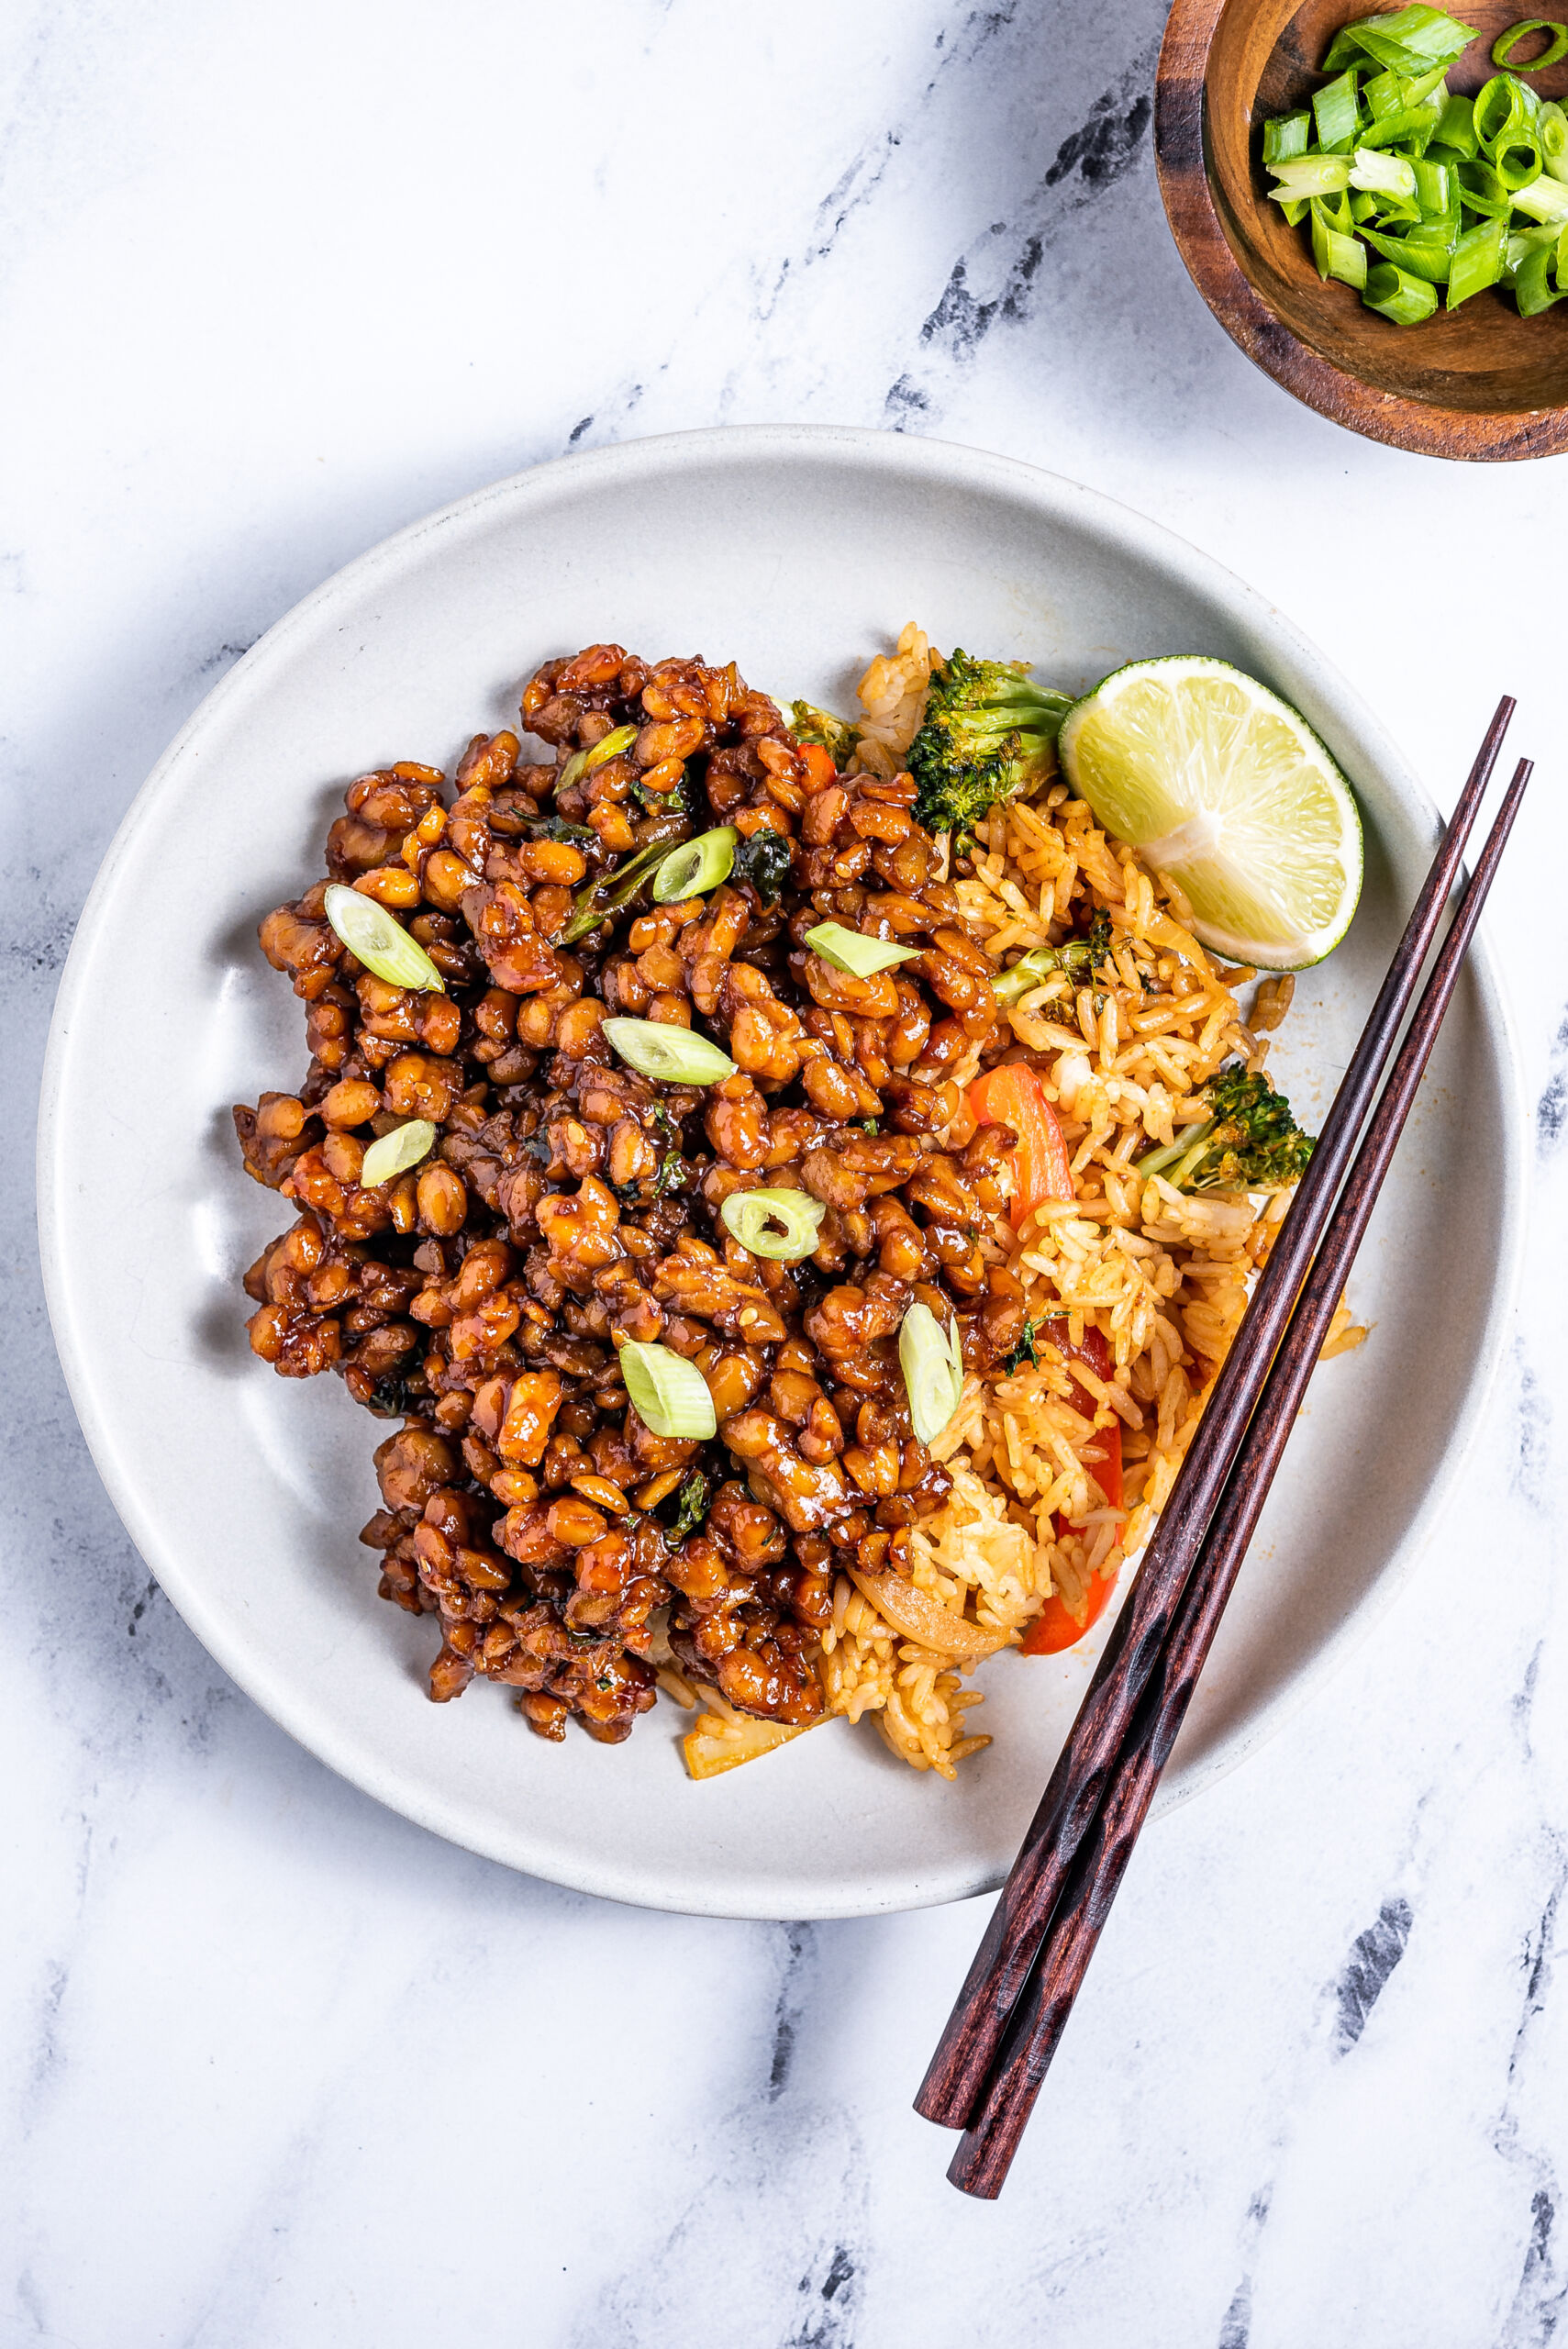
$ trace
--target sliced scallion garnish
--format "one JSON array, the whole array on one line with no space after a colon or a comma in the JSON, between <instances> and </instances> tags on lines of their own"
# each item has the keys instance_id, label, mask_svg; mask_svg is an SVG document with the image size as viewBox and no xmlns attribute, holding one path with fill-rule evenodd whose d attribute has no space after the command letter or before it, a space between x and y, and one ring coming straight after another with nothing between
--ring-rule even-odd
<instances>
[{"instance_id":1,"label":"sliced scallion garnish","mask_svg":"<svg viewBox=\"0 0 1568 2349\"><path fill-rule=\"evenodd\" d=\"M1437 306L1437 286L1428 279L1409 274L1390 262L1381 262L1368 270L1362 296L1366 304L1398 324L1417 324L1430 316Z\"/></svg>"},{"instance_id":2,"label":"sliced scallion garnish","mask_svg":"<svg viewBox=\"0 0 1568 2349\"><path fill-rule=\"evenodd\" d=\"M1319 154L1286 160L1269 167L1281 184L1271 193L1279 200L1331 195L1350 186L1351 163L1349 156Z\"/></svg>"},{"instance_id":3,"label":"sliced scallion garnish","mask_svg":"<svg viewBox=\"0 0 1568 2349\"><path fill-rule=\"evenodd\" d=\"M1462 157L1473 158L1478 150L1478 141L1473 124L1473 106L1471 96L1456 94L1447 96L1431 143L1445 147Z\"/></svg>"},{"instance_id":4,"label":"sliced scallion garnish","mask_svg":"<svg viewBox=\"0 0 1568 2349\"><path fill-rule=\"evenodd\" d=\"M917 1299L906 1311L899 1333L898 1353L909 1403L911 1422L919 1442L929 1446L949 1424L959 1405L963 1383L962 1351L955 1326L951 1337L924 1301Z\"/></svg>"},{"instance_id":5,"label":"sliced scallion garnish","mask_svg":"<svg viewBox=\"0 0 1568 2349\"><path fill-rule=\"evenodd\" d=\"M832 920L817 925L805 934L805 944L832 966L860 977L870 977L903 961L916 958L925 950L868 936Z\"/></svg>"},{"instance_id":6,"label":"sliced scallion garnish","mask_svg":"<svg viewBox=\"0 0 1568 2349\"><path fill-rule=\"evenodd\" d=\"M1350 185L1365 192L1407 201L1414 199L1418 188L1413 164L1405 158L1362 146L1355 150L1350 173Z\"/></svg>"},{"instance_id":7,"label":"sliced scallion garnish","mask_svg":"<svg viewBox=\"0 0 1568 2349\"><path fill-rule=\"evenodd\" d=\"M808 1195L796 1189L767 1188L731 1193L722 1203L720 1213L725 1227L750 1252L777 1261L795 1263L815 1252L826 1208Z\"/></svg>"},{"instance_id":8,"label":"sliced scallion garnish","mask_svg":"<svg viewBox=\"0 0 1568 2349\"><path fill-rule=\"evenodd\" d=\"M1451 260L1446 307L1451 311L1475 294L1496 283L1502 274L1507 239L1507 223L1501 218L1485 218L1458 239Z\"/></svg>"},{"instance_id":9,"label":"sliced scallion garnish","mask_svg":"<svg viewBox=\"0 0 1568 2349\"><path fill-rule=\"evenodd\" d=\"M652 898L659 904L677 903L711 891L729 875L739 835L733 827L712 829L670 852L656 869L651 886Z\"/></svg>"},{"instance_id":10,"label":"sliced scallion garnish","mask_svg":"<svg viewBox=\"0 0 1568 2349\"><path fill-rule=\"evenodd\" d=\"M663 838L643 849L607 874L584 886L573 901L573 913L554 942L567 945L590 933L632 900L669 853L671 840L668 831Z\"/></svg>"},{"instance_id":11,"label":"sliced scallion garnish","mask_svg":"<svg viewBox=\"0 0 1568 2349\"><path fill-rule=\"evenodd\" d=\"M1318 273L1360 289L1365 304L1398 325L1419 324L1438 307L1423 289L1444 284L1450 310L1492 284L1511 289L1523 316L1533 317L1568 295L1568 239L1548 253L1550 239L1521 233L1524 224L1568 228L1568 113L1506 69L1492 75L1473 98L1450 95L1445 72L1476 32L1433 7L1412 6L1345 25L1331 41L1321 68L1330 78L1313 98L1310 127L1303 108L1264 122L1262 161L1275 182L1269 194L1292 224L1307 219ZM1520 70L1529 73L1568 54L1568 27L1532 18L1515 26L1495 44L1494 61L1503 67L1528 34L1546 36L1546 46ZM1368 248L1380 258L1369 274Z\"/></svg>"},{"instance_id":12,"label":"sliced scallion garnish","mask_svg":"<svg viewBox=\"0 0 1568 2349\"><path fill-rule=\"evenodd\" d=\"M677 1024L614 1017L602 1022L601 1031L617 1053L638 1073L662 1083L704 1086L719 1082L737 1073L737 1064L712 1041Z\"/></svg>"},{"instance_id":13,"label":"sliced scallion garnish","mask_svg":"<svg viewBox=\"0 0 1568 2349\"><path fill-rule=\"evenodd\" d=\"M1312 104L1320 146L1329 153L1346 151L1354 145L1361 115L1355 73L1346 71L1315 95Z\"/></svg>"},{"instance_id":14,"label":"sliced scallion garnish","mask_svg":"<svg viewBox=\"0 0 1568 2349\"><path fill-rule=\"evenodd\" d=\"M406 1121L372 1141L364 1152L359 1181L362 1187L375 1187L406 1172L428 1156L437 1139L438 1128L429 1120L417 1119Z\"/></svg>"},{"instance_id":15,"label":"sliced scallion garnish","mask_svg":"<svg viewBox=\"0 0 1568 2349\"><path fill-rule=\"evenodd\" d=\"M1516 22L1496 39L1491 51L1492 61L1499 67L1511 66L1515 49L1520 41L1533 35L1548 35L1547 45L1540 53L1519 63L1514 70L1535 72L1557 63L1568 53L1568 28L1560 22L1541 19L1528 19Z\"/></svg>"},{"instance_id":16,"label":"sliced scallion garnish","mask_svg":"<svg viewBox=\"0 0 1568 2349\"><path fill-rule=\"evenodd\" d=\"M367 894L340 884L332 884L324 892L324 909L328 921L339 940L366 969L387 985L412 991L446 992L444 980L427 952L386 907Z\"/></svg>"},{"instance_id":17,"label":"sliced scallion garnish","mask_svg":"<svg viewBox=\"0 0 1568 2349\"><path fill-rule=\"evenodd\" d=\"M669 1348L654 1342L626 1341L620 1348L617 1359L620 1375L634 1410L653 1434L669 1439L707 1441L717 1433L717 1419L711 1392L696 1366Z\"/></svg>"},{"instance_id":18,"label":"sliced scallion garnish","mask_svg":"<svg viewBox=\"0 0 1568 2349\"><path fill-rule=\"evenodd\" d=\"M1515 209L1541 223L1568 218L1568 182L1543 173L1532 184L1514 192L1512 201Z\"/></svg>"},{"instance_id":19,"label":"sliced scallion garnish","mask_svg":"<svg viewBox=\"0 0 1568 2349\"><path fill-rule=\"evenodd\" d=\"M1263 158L1265 167L1273 168L1276 164L1306 154L1310 139L1312 118L1307 111L1299 111L1269 119L1264 128Z\"/></svg>"},{"instance_id":20,"label":"sliced scallion garnish","mask_svg":"<svg viewBox=\"0 0 1568 2349\"><path fill-rule=\"evenodd\" d=\"M1460 23L1435 6L1414 5L1391 13L1372 16L1344 26L1335 36L1322 63L1324 72L1334 72L1364 58L1402 73L1415 73L1452 61L1476 35L1475 28Z\"/></svg>"},{"instance_id":21,"label":"sliced scallion garnish","mask_svg":"<svg viewBox=\"0 0 1568 2349\"><path fill-rule=\"evenodd\" d=\"M559 791L574 784L633 746L639 729L636 725L628 724L612 729L589 749L574 752L561 771L555 787Z\"/></svg>"},{"instance_id":22,"label":"sliced scallion garnish","mask_svg":"<svg viewBox=\"0 0 1568 2349\"><path fill-rule=\"evenodd\" d=\"M1315 202L1312 208L1312 243L1314 258L1320 278L1334 279L1357 288L1364 286L1367 272L1366 248L1354 234L1344 233L1328 224L1321 204Z\"/></svg>"}]
</instances>

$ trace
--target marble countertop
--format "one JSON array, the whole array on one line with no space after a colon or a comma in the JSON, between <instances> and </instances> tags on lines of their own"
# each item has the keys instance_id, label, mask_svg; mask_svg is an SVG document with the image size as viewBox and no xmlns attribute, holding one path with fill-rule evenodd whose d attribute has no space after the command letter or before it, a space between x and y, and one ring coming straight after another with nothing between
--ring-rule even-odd
<instances>
[{"instance_id":1,"label":"marble countertop","mask_svg":"<svg viewBox=\"0 0 1568 2349\"><path fill-rule=\"evenodd\" d=\"M1557 1585L1568 1118L1568 927L1548 903L1547 860L1563 851L1562 567L1568 462L1455 468L1360 441L1296 405L1232 348L1186 279L1162 223L1149 141L1160 0L723 7L717 0L448 0L447 6L22 0L0 27L5 658L5 1559L0 2345L90 2349L562 2344L562 2349L870 2349L1050 2342L1062 2349L1519 2349L1551 2340L1568 2305L1568 1630ZM143 774L218 674L295 599L366 545L459 493L572 448L711 422L784 418L874 424L991 447L1073 475L1160 518L1272 595L1365 693L1445 806L1500 689L1541 770L1493 905L1537 1113L1537 1273L1458 1499L1412 1584L1340 1679L1255 1759L1147 1836L1005 2199L974 2207L942 2181L950 2141L913 2117L908 2099L980 1929L980 1906L834 1927L732 1924L628 1911L522 1879L432 1839L332 1778L228 1686L151 1584L101 1491L59 1377L39 1292L29 1198L31 1100L56 979L91 875Z\"/></svg>"}]
</instances>

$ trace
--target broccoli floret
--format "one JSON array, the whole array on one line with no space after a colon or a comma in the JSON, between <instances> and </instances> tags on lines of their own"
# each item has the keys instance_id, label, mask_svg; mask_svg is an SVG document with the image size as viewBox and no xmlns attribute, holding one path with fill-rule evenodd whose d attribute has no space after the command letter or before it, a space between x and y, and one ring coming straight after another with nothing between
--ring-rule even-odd
<instances>
[{"instance_id":1,"label":"broccoli floret","mask_svg":"<svg viewBox=\"0 0 1568 2349\"><path fill-rule=\"evenodd\" d=\"M991 807L1044 781L1053 770L1056 739L1072 697L1033 684L1024 665L975 659L957 649L932 674L925 718L908 753L908 767L919 788L913 810L917 821L934 833L969 834Z\"/></svg>"},{"instance_id":2,"label":"broccoli floret","mask_svg":"<svg viewBox=\"0 0 1568 2349\"><path fill-rule=\"evenodd\" d=\"M803 700L783 702L780 707L786 724L797 740L816 744L828 750L839 769L846 768L860 740L860 729L832 714Z\"/></svg>"},{"instance_id":3,"label":"broccoli floret","mask_svg":"<svg viewBox=\"0 0 1568 2349\"><path fill-rule=\"evenodd\" d=\"M1001 1003L1015 1003L1041 985L1048 976L1059 972L1077 980L1088 980L1110 954L1112 941L1109 918L1103 910L1095 915L1088 934L1064 940L1057 947L1034 949L992 981L995 995Z\"/></svg>"},{"instance_id":4,"label":"broccoli floret","mask_svg":"<svg viewBox=\"0 0 1568 2349\"><path fill-rule=\"evenodd\" d=\"M1263 1074L1250 1074L1240 1062L1232 1062L1202 1090L1209 1117L1183 1130L1172 1144L1145 1154L1134 1168L1142 1176L1158 1174L1184 1192L1274 1190L1295 1183L1304 1172L1315 1144L1296 1122L1288 1102Z\"/></svg>"}]
</instances>

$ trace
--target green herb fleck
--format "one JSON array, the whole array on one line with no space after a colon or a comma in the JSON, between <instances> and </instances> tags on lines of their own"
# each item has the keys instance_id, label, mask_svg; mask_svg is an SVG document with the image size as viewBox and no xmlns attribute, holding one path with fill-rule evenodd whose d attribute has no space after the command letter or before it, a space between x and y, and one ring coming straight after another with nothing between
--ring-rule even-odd
<instances>
[{"instance_id":1,"label":"green herb fleck","mask_svg":"<svg viewBox=\"0 0 1568 2349\"><path fill-rule=\"evenodd\" d=\"M693 1471L678 1489L676 1514L665 1535L667 1542L673 1548L704 1522L706 1517L709 1487L706 1476L700 1471Z\"/></svg>"}]
</instances>

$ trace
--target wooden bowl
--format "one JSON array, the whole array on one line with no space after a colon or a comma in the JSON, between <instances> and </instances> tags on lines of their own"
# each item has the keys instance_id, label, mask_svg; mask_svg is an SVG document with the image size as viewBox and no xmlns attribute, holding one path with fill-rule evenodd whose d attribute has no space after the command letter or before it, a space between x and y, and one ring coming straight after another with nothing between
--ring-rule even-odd
<instances>
[{"instance_id":1,"label":"wooden bowl","mask_svg":"<svg viewBox=\"0 0 1568 2349\"><path fill-rule=\"evenodd\" d=\"M1305 228L1292 228L1268 197L1260 155L1263 119L1307 104L1322 81L1318 66L1339 26L1373 9L1336 0L1173 0L1159 62L1155 114L1156 157L1165 210L1184 263L1217 317L1249 357L1297 397L1352 430L1414 451L1458 459L1495 461L1551 455L1568 449L1568 304L1525 320L1508 296L1491 289L1416 328L1399 328L1363 305L1355 290L1318 277ZM1450 89L1472 95L1494 71L1489 50L1499 33L1528 12L1517 0L1485 0L1454 10L1480 31L1449 74ZM1568 94L1568 60L1542 73L1520 75L1544 98Z\"/></svg>"}]
</instances>

